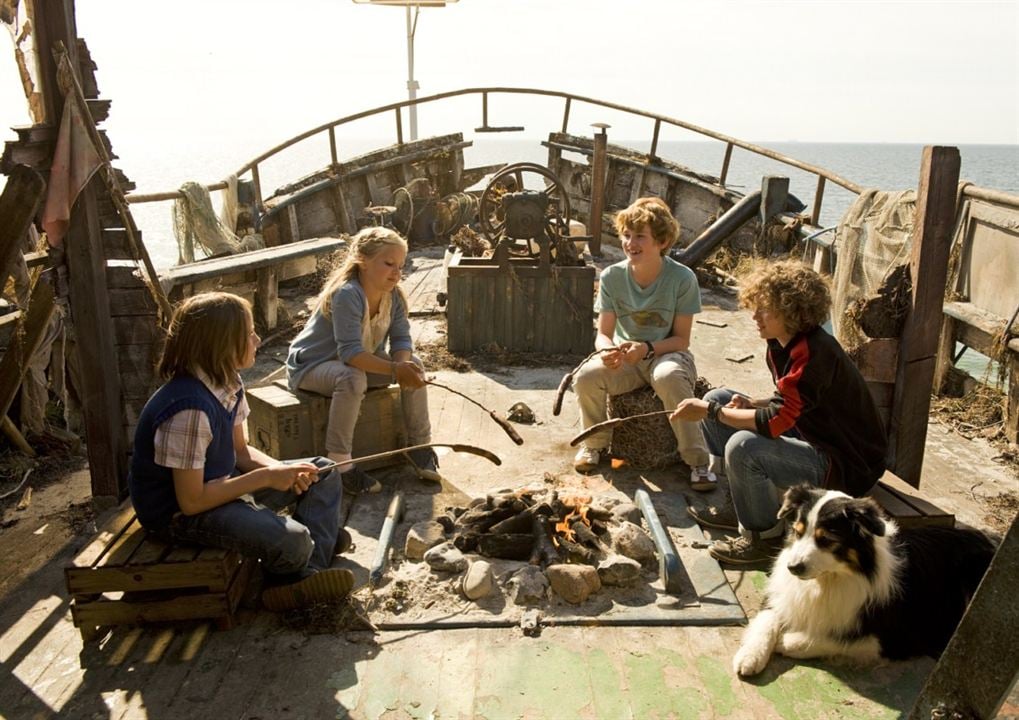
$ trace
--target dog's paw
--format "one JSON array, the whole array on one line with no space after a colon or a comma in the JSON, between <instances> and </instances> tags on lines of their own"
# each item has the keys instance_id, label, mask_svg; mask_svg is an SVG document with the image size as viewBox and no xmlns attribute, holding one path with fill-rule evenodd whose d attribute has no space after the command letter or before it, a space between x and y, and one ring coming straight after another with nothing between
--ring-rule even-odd
<instances>
[{"instance_id":1,"label":"dog's paw","mask_svg":"<svg viewBox=\"0 0 1019 720\"><path fill-rule=\"evenodd\" d=\"M761 672L766 666L770 658L770 652L764 643L754 643L741 646L733 658L733 669L736 674L743 677L753 676Z\"/></svg>"},{"instance_id":2,"label":"dog's paw","mask_svg":"<svg viewBox=\"0 0 1019 720\"><path fill-rule=\"evenodd\" d=\"M813 648L814 644L809 636L803 632L787 632L780 635L776 641L775 652L793 658L808 658L814 655Z\"/></svg>"}]
</instances>

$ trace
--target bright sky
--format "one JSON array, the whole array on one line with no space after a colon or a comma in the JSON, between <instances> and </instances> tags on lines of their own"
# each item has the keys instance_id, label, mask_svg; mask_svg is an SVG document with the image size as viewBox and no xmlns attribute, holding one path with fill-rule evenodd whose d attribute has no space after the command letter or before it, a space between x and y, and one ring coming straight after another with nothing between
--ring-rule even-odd
<instances>
[{"instance_id":1,"label":"bright sky","mask_svg":"<svg viewBox=\"0 0 1019 720\"><path fill-rule=\"evenodd\" d=\"M562 90L657 112L751 141L829 141L941 143L1019 143L1019 1L751 0L461 0L444 8L421 10L415 45L419 96L465 87L514 86ZM306 129L350 113L406 98L407 60L405 10L356 4L349 0L177 0L168 3L131 0L77 0L78 28L97 62L101 95L114 101L107 127L122 158L138 153L174 156L209 153L242 139L250 146L242 161ZM7 36L0 37L0 139L10 138L8 127L27 122ZM556 122L527 122L540 110L561 117L562 101L534 108L519 100L491 100L490 125L525 125L538 136ZM481 124L479 100L451 110L464 117L444 117L422 109L421 136ZM650 138L650 126L603 113L576 110L577 133L597 119L609 122L616 139ZM377 136L380 131L367 125L352 131ZM391 118L381 132L393 135Z\"/></svg>"}]
</instances>

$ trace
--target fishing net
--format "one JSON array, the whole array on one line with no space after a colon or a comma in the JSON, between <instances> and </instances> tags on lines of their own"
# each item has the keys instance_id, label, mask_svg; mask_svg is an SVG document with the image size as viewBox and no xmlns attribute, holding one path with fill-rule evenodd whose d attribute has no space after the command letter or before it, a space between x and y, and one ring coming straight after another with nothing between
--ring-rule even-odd
<instances>
[{"instance_id":1,"label":"fishing net","mask_svg":"<svg viewBox=\"0 0 1019 720\"><path fill-rule=\"evenodd\" d=\"M178 243L179 255L178 264L195 262L196 256L196 247L200 252L200 257L213 257L238 253L263 248L265 244L260 234L251 234L240 238L217 217L213 209L208 190L200 184L193 182L186 182L179 189L183 196L174 201L172 212L174 234Z\"/></svg>"},{"instance_id":2,"label":"fishing net","mask_svg":"<svg viewBox=\"0 0 1019 720\"><path fill-rule=\"evenodd\" d=\"M663 468L679 462L676 439L666 415L627 421L612 430L611 452L614 457L622 459L637 467L652 468ZM663 404L650 386L644 386L636 390L622 394L608 396L608 414L610 418L626 417L663 410Z\"/></svg>"},{"instance_id":3,"label":"fishing net","mask_svg":"<svg viewBox=\"0 0 1019 720\"><path fill-rule=\"evenodd\" d=\"M832 322L835 335L843 346L849 349L858 347L867 337L861 328L856 314L864 300L885 292L896 294L896 302L901 300L906 273L897 269L909 262L916 201L916 193L912 190L891 192L872 190L863 191L845 214L837 227L835 241L838 258L832 284Z\"/></svg>"}]
</instances>

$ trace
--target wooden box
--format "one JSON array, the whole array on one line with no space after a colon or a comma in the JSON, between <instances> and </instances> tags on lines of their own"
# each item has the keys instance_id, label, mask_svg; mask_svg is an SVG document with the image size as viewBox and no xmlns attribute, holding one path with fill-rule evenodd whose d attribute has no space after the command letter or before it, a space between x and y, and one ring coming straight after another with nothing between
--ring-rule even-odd
<instances>
[{"instance_id":1,"label":"wooden box","mask_svg":"<svg viewBox=\"0 0 1019 720\"><path fill-rule=\"evenodd\" d=\"M185 545L170 545L149 535L138 522L129 500L102 529L97 537L65 569L65 580L71 600L72 619L85 641L94 635L97 628L114 625L211 618L224 630L234 624L234 614L246 588L256 561L234 551Z\"/></svg>"},{"instance_id":2,"label":"wooden box","mask_svg":"<svg viewBox=\"0 0 1019 720\"><path fill-rule=\"evenodd\" d=\"M593 308L595 268L590 266L566 267L551 266L547 260L541 261L523 258L494 259L464 258L455 255L448 269L447 288L447 317L448 347L451 352L473 352L495 344L503 350L530 352L587 354L594 345Z\"/></svg>"},{"instance_id":3,"label":"wooden box","mask_svg":"<svg viewBox=\"0 0 1019 720\"><path fill-rule=\"evenodd\" d=\"M326 454L325 440L330 398L305 391L291 392L282 380L271 385L248 389L246 393L251 412L248 418L249 443L276 459L293 459ZM354 434L352 453L355 458L406 447L406 433L403 425L399 385L385 387L369 389L362 403ZM363 470L403 461L398 456L390 459L364 465Z\"/></svg>"}]
</instances>

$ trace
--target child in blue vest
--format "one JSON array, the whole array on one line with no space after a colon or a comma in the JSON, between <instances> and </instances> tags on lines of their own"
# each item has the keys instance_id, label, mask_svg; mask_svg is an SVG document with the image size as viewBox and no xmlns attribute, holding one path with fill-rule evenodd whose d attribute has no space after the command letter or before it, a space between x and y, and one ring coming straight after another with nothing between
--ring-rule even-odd
<instances>
[{"instance_id":1,"label":"child in blue vest","mask_svg":"<svg viewBox=\"0 0 1019 720\"><path fill-rule=\"evenodd\" d=\"M324 458L286 463L275 460L248 444L243 426L249 411L239 371L252 367L260 340L255 331L249 303L234 294L216 292L194 295L182 302L173 315L157 372L165 382L146 403L137 425L128 483L135 512L143 527L168 541L178 541L233 550L260 559L267 583L261 599L265 608L277 611L343 599L353 587L353 575L348 569L330 569L341 531L340 524L341 482L339 472L320 475L317 466L329 463ZM293 506L290 517L276 511Z\"/></svg>"}]
</instances>

